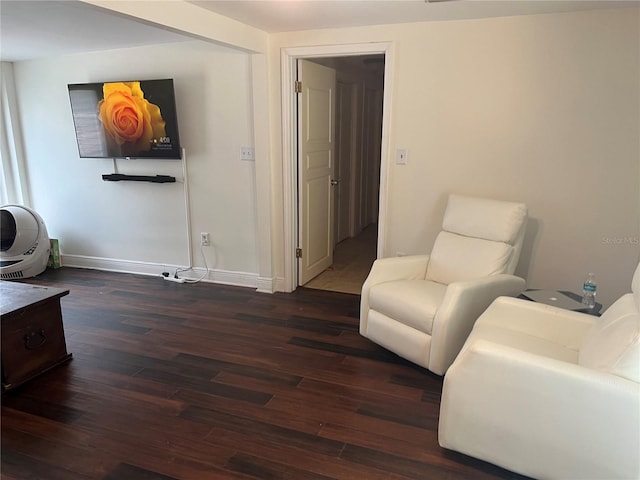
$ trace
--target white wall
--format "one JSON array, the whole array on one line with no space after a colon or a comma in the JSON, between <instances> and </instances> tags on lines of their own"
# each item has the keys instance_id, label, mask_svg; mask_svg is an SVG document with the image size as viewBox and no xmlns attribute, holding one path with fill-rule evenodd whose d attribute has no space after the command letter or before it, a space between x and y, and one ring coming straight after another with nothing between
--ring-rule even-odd
<instances>
[{"instance_id":1,"label":"white wall","mask_svg":"<svg viewBox=\"0 0 640 480\"><path fill-rule=\"evenodd\" d=\"M388 204L385 255L428 251L432 247L449 191L526 201L533 219L518 273L528 276L530 287L578 289L587 270L595 271L600 282L599 298L606 304L629 289L630 276L639 257L640 217L640 53L640 11L637 7L559 14L285 33L266 37L251 31L251 45L244 45L241 25L225 19L220 30L193 18L202 14L185 4L173 8L170 21L150 14L135 2L117 2L125 14L252 51L263 51L268 42L268 59L247 75L253 79L254 125L259 175L251 176L251 166L235 162L235 152L227 149L227 135L201 148L202 136L219 138L217 107L233 118L237 112L230 101L237 88L249 92L248 80L223 82L227 91L209 89L221 95L203 106L192 92L178 91L178 115L186 114L180 99L189 98L189 134L181 123L183 142L190 150L190 173L198 185L192 193L195 233L206 230L225 239L216 247L216 266L238 272L255 272L256 248L260 248L259 268L278 282L284 277L280 48L392 41L395 55L389 149L408 148L410 163L406 167L388 165ZM107 168L78 163L73 137L66 131L63 146L46 140L47 129L63 129L47 119L48 107L39 116L37 104L49 98L20 98L30 111L23 116L44 137L27 132L31 161L50 162L55 151L56 162L78 167L59 171L55 162L31 174L45 193L37 195L36 205L53 213L58 199L66 206L83 201L106 187L98 178ZM52 77L63 85L100 73L145 71L166 75L169 65L182 65L172 76L178 80L182 71L190 72L191 86L208 71L206 82L225 76L219 62L195 57L188 48L173 58L178 63L152 62L139 55L123 56L125 52L15 65L18 76L43 90L36 80ZM153 231L166 231L180 215L174 202L155 210ZM156 250L164 258L181 263L186 252L176 237ZM56 234L76 237L84 230L70 221L56 227ZM226 133L239 136L238 145L249 137L249 127L235 127ZM83 195L55 193L69 184ZM240 56L231 50L213 50L210 55ZM96 178L91 188L79 185L78 179ZM258 191L257 214L247 206ZM79 249L92 238L85 233L75 244ZM56 108L65 108L59 91L53 103ZM94 1L105 8L115 9L113 2ZM184 135L195 135L195 150ZM87 217L90 208L76 207ZM268 102L261 96L268 87ZM223 181L218 174L228 167ZM72 71L64 71L69 60Z\"/></svg>"},{"instance_id":2,"label":"white wall","mask_svg":"<svg viewBox=\"0 0 640 480\"><path fill-rule=\"evenodd\" d=\"M132 182L103 182L100 175L113 172L112 160L81 159L78 155L66 84L133 79L174 78L180 138L187 155L195 267L204 266L199 249L199 232L210 232L213 245L204 249L212 280L252 285L257 275L257 257L255 163L239 160L240 146L253 143L250 54L198 41L184 43L118 50L15 63L14 70L33 206L44 218L51 237L59 238L65 264L85 265L151 273L161 271L163 265L187 265L189 260L183 183L159 184ZM179 161L141 160L117 160L120 173L173 175L182 180L182 165Z\"/></svg>"},{"instance_id":3,"label":"white wall","mask_svg":"<svg viewBox=\"0 0 640 480\"><path fill-rule=\"evenodd\" d=\"M389 151L405 147L409 152L408 166L388 165L388 206L384 254L429 252L439 228L449 191L528 203L531 218L529 234L517 273L528 277L528 287L579 290L585 273L594 271L599 281L599 300L606 305L629 289L631 274L639 259L640 219L640 129L639 8L629 8L557 14L297 32L272 35L270 63L279 65L280 48L390 41L394 44L394 63ZM272 158L281 158L280 70L272 68L271 83ZM281 245L282 212L275 208L274 245ZM284 274L284 252L274 251L278 274ZM276 183L281 176L280 168L274 161Z\"/></svg>"}]
</instances>

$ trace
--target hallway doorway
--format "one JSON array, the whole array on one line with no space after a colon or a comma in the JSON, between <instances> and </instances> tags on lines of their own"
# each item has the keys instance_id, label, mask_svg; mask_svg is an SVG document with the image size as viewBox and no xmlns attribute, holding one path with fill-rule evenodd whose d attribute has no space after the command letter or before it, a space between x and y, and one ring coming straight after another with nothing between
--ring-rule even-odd
<instances>
[{"instance_id":1,"label":"hallway doorway","mask_svg":"<svg viewBox=\"0 0 640 480\"><path fill-rule=\"evenodd\" d=\"M316 261L313 255L318 249L309 250L310 240L303 235L310 231L316 231L316 245L326 242L326 232L319 228L313 229L305 228L313 218L306 217L315 208L299 208L299 222L302 250L302 257L299 263L298 284L306 287L358 294L376 256L379 203L385 56L381 54L316 58L306 59L304 65L317 64L335 73L332 139L333 148L331 190L331 223L332 238L328 247L331 260L328 266L309 277L307 263ZM298 175L306 173L310 160L303 147L307 144L308 127L297 130L300 156L298 163ZM301 77L302 102L299 106L298 113L305 120L311 113L307 110L313 103L305 99L305 93L315 81L312 77L304 81ZM300 205L314 197L298 192ZM316 157L311 165L318 165ZM303 181L298 185L305 186Z\"/></svg>"},{"instance_id":2,"label":"hallway doorway","mask_svg":"<svg viewBox=\"0 0 640 480\"><path fill-rule=\"evenodd\" d=\"M359 216L357 222L361 227L354 229L354 237L372 222L377 234L375 253L376 258L382 256L384 251L387 204L387 171L389 167L389 138L392 91L393 46L391 42L351 44L283 48L281 54L282 80L281 84L282 100L283 167L284 233L284 267L283 290L291 292L301 285L298 272L300 251L299 244L300 220L298 208L298 177L297 98L294 87L296 83L296 68L298 59L315 60L324 58L381 55L385 62L379 66L384 87L378 97L381 120L375 137L378 144L369 150L377 152L376 172L377 180L372 189L366 186L362 187L369 192L368 198L373 199L362 203L369 212ZM336 245L342 242L335 238ZM356 179L362 178L357 174Z\"/></svg>"}]
</instances>

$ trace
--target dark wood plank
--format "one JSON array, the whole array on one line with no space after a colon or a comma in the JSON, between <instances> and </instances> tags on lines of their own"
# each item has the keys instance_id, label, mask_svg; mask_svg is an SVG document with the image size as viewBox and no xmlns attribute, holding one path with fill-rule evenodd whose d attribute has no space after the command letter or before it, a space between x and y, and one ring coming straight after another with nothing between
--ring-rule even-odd
<instances>
[{"instance_id":1,"label":"dark wood plank","mask_svg":"<svg viewBox=\"0 0 640 480\"><path fill-rule=\"evenodd\" d=\"M271 384L282 384L287 386L294 387L299 384L303 377L297 375L293 375L264 368L244 365L239 364L196 355L192 355L185 353L180 353L174 359L176 363L192 366L202 370L212 370L218 372L222 371L232 373L244 377L262 380Z\"/></svg>"},{"instance_id":2,"label":"dark wood plank","mask_svg":"<svg viewBox=\"0 0 640 480\"><path fill-rule=\"evenodd\" d=\"M50 419L57 422L71 424L82 415L82 411L65 405L63 401L52 401L51 397L46 398L38 397L34 398L26 395L12 395L9 393L3 396L2 401L3 406L41 417Z\"/></svg>"},{"instance_id":3,"label":"dark wood plank","mask_svg":"<svg viewBox=\"0 0 640 480\"><path fill-rule=\"evenodd\" d=\"M293 446L302 450L310 450L331 456L338 456L344 445L340 442L320 437L316 435L259 421L247 419L241 416L229 414L194 406L189 406L179 415L183 418L215 427L219 431L231 431L255 437L264 443Z\"/></svg>"},{"instance_id":4,"label":"dark wood plank","mask_svg":"<svg viewBox=\"0 0 640 480\"><path fill-rule=\"evenodd\" d=\"M35 480L87 480L93 477L76 473L64 468L53 465L21 453L14 451L9 448L2 448L2 478L6 480L22 480L26 479Z\"/></svg>"},{"instance_id":5,"label":"dark wood plank","mask_svg":"<svg viewBox=\"0 0 640 480\"><path fill-rule=\"evenodd\" d=\"M238 454L231 458L226 466L233 471L241 472L262 480L282 479L289 480L335 480L335 478L303 470L260 458L255 456L243 454Z\"/></svg>"},{"instance_id":6,"label":"dark wood plank","mask_svg":"<svg viewBox=\"0 0 640 480\"><path fill-rule=\"evenodd\" d=\"M404 360L387 351L380 349L372 350L368 348L362 348L350 347L324 341L320 341L315 339L304 338L295 336L291 338L288 343L292 345L318 350L322 350L351 356L355 356L367 358L375 360L390 362L405 363Z\"/></svg>"},{"instance_id":7,"label":"dark wood plank","mask_svg":"<svg viewBox=\"0 0 640 480\"><path fill-rule=\"evenodd\" d=\"M174 284L158 278L78 269L61 268L21 282L71 290L61 301L67 345L74 354L73 362L56 367L2 397L2 476L8 479L128 480L221 479L399 480L433 478L494 480L524 478L484 462L440 448L436 438L442 379L400 358L358 335L359 296L301 288L292 294L262 294L246 288L208 284Z\"/></svg>"},{"instance_id":8,"label":"dark wood plank","mask_svg":"<svg viewBox=\"0 0 640 480\"><path fill-rule=\"evenodd\" d=\"M121 463L104 477L104 480L179 480L177 478L161 474L142 468L124 463Z\"/></svg>"}]
</instances>

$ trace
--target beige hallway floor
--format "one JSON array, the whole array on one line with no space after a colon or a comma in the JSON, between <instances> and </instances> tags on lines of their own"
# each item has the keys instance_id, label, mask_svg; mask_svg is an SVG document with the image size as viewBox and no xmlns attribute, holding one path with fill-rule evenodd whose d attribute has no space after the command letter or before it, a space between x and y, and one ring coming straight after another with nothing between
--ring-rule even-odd
<instances>
[{"instance_id":1,"label":"beige hallway floor","mask_svg":"<svg viewBox=\"0 0 640 480\"><path fill-rule=\"evenodd\" d=\"M346 239L336 245L334 253L334 262L332 266L303 286L309 288L355 294L360 294L362 286L376 257L377 237L377 224L369 224L358 236Z\"/></svg>"}]
</instances>

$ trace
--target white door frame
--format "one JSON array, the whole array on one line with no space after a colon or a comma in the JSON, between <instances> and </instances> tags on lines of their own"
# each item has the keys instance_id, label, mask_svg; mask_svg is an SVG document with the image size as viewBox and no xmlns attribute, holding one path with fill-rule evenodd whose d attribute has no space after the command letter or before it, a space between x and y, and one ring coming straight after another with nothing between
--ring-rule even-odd
<instances>
[{"instance_id":1,"label":"white door frame","mask_svg":"<svg viewBox=\"0 0 640 480\"><path fill-rule=\"evenodd\" d=\"M297 246L298 227L297 208L298 169L297 158L297 137L294 133L297 125L296 96L294 85L296 78L296 63L298 58L350 56L377 54L385 54L383 110L381 150L379 211L378 218L377 257L381 257L386 243L385 232L388 195L387 194L387 179L390 156L389 149L389 139L392 98L393 42L384 42L380 43L371 43L283 48L281 52L281 83L283 148L282 149L283 191L284 265L284 288L287 293L297 289L297 262L295 258L295 250Z\"/></svg>"}]
</instances>

